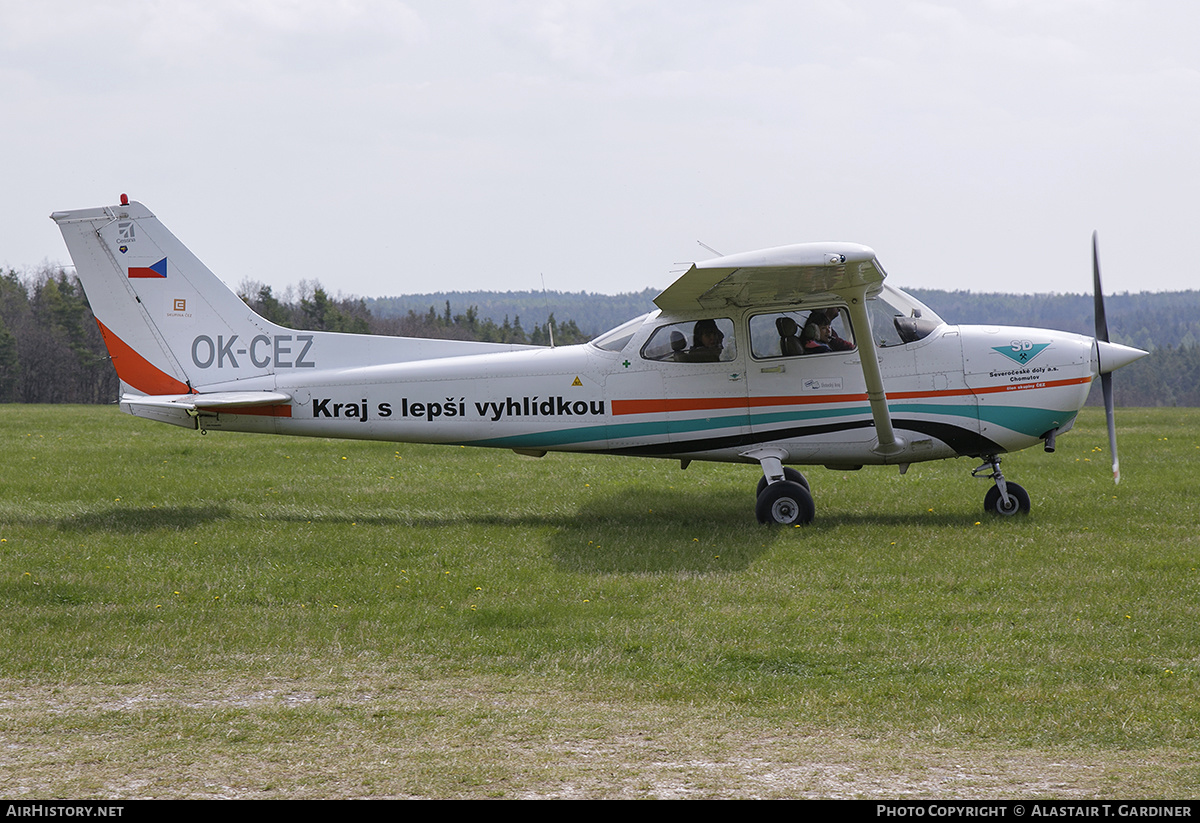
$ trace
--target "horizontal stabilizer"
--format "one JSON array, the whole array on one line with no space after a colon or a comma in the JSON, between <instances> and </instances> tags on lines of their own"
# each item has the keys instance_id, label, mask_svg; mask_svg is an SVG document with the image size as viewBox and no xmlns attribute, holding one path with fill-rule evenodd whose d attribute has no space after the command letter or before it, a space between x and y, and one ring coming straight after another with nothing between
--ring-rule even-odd
<instances>
[{"instance_id":1,"label":"horizontal stabilizer","mask_svg":"<svg viewBox=\"0 0 1200 823\"><path fill-rule=\"evenodd\" d=\"M121 397L120 404L122 410L132 415L190 428L197 428L197 418L200 412L263 415L277 417L290 417L292 396L286 393L269 391L229 391L200 394L158 395L125 394Z\"/></svg>"},{"instance_id":2,"label":"horizontal stabilizer","mask_svg":"<svg viewBox=\"0 0 1200 823\"><path fill-rule=\"evenodd\" d=\"M201 394L164 395L147 396L126 394L120 399L123 404L215 411L245 407L288 404L292 399L291 395L282 392L252 391L232 391Z\"/></svg>"}]
</instances>

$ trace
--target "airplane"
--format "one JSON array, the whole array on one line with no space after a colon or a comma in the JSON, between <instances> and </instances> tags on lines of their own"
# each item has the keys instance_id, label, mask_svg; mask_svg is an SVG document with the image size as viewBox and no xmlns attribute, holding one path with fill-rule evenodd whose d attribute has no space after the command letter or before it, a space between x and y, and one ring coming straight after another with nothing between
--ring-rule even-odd
<instances>
[{"instance_id":1,"label":"airplane","mask_svg":"<svg viewBox=\"0 0 1200 823\"><path fill-rule=\"evenodd\" d=\"M1025 327L951 325L907 293L885 283L886 273L870 247L841 241L788 245L698 261L654 299L657 309L601 334L586 344L550 347L303 331L275 325L254 313L144 206L122 194L119 205L54 213L121 383L120 409L131 415L193 429L505 448L537 457L552 451L645 456L678 460L684 470L694 460L758 464L755 516L762 524L805 525L816 517L811 487L797 464L851 471L869 465L897 465L902 474L914 463L967 456L982 461L971 475L993 481L983 509L1002 517L1029 513L1030 495L1000 470L1001 456L1041 443L1052 453L1058 436L1070 430L1097 376L1105 399L1115 482L1119 482L1111 373L1148 352L1110 342L1103 305L1096 234L1092 234L1096 336Z\"/></svg>"}]
</instances>

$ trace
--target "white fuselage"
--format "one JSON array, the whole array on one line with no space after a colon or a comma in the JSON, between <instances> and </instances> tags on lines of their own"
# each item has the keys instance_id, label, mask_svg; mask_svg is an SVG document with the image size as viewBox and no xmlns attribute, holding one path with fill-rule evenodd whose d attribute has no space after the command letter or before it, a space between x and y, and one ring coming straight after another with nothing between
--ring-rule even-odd
<instances>
[{"instance_id":1,"label":"white fuselage","mask_svg":"<svg viewBox=\"0 0 1200 823\"><path fill-rule=\"evenodd\" d=\"M306 354L309 369L287 369L236 384L240 388L284 391L292 396L292 404L199 415L200 428L330 437L501 447L535 453L547 451L608 452L677 458L753 462L742 454L765 444L785 450L787 463L839 466L910 462L1015 451L1035 444L1053 430L1067 430L1085 401L1096 370L1092 338L1032 328L939 325L921 340L877 348L891 416L905 447L886 456L875 451L876 439L857 350L759 358L744 344L725 361L708 363L664 361L643 357L643 347L656 329L694 319L653 313L619 350L606 350L591 344L449 357L347 369L322 369L321 335ZM729 319L743 340L748 339L748 313Z\"/></svg>"}]
</instances>

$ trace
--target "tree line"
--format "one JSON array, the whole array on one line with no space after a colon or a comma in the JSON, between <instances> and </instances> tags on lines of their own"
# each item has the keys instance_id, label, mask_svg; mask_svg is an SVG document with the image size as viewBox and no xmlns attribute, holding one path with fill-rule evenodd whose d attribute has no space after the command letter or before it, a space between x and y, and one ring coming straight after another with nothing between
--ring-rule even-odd
<instances>
[{"instance_id":1,"label":"tree line","mask_svg":"<svg viewBox=\"0 0 1200 823\"><path fill-rule=\"evenodd\" d=\"M12 269L0 273L0 403L107 403L117 399L120 384L79 280L61 268L44 267L23 275ZM237 291L245 303L264 318L287 328L428 338L442 338L536 345L569 345L590 339L571 318L560 324L551 312L545 322L524 326L519 316L497 322L481 315L476 305L456 314L447 299L440 311L432 305L420 313L410 308L406 313L383 317L369 310L364 299L333 297L317 282L306 281L277 297L269 285L245 281Z\"/></svg>"},{"instance_id":2,"label":"tree line","mask_svg":"<svg viewBox=\"0 0 1200 823\"><path fill-rule=\"evenodd\" d=\"M119 384L98 328L78 280L61 269L44 268L27 277L22 277L11 269L0 274L0 402L51 403L107 403L117 398Z\"/></svg>"},{"instance_id":3,"label":"tree line","mask_svg":"<svg viewBox=\"0 0 1200 823\"><path fill-rule=\"evenodd\" d=\"M593 335L582 332L573 319L560 324L551 311L546 321L525 330L518 315L510 319L507 313L499 324L490 317L483 317L477 305L470 305L463 313L454 313L449 299L444 300L441 312L431 302L423 312L410 308L404 313L393 311L386 314L372 308L364 298L331 298L318 282L301 281L297 290L289 289L278 298L270 286L256 281L244 281L237 291L241 299L264 318L288 328L409 337L455 339L530 345L569 345L586 341Z\"/></svg>"},{"instance_id":4,"label":"tree line","mask_svg":"<svg viewBox=\"0 0 1200 823\"><path fill-rule=\"evenodd\" d=\"M424 316L430 306L443 306L448 302L455 306L473 306L478 316L485 318L558 316L577 322L582 332L590 338L654 308L653 300L660 290L648 288L641 291L610 295L561 291L447 292L367 298L364 305L379 318L407 317L410 313Z\"/></svg>"},{"instance_id":5,"label":"tree line","mask_svg":"<svg viewBox=\"0 0 1200 823\"><path fill-rule=\"evenodd\" d=\"M318 282L305 281L277 296L269 285L247 280L237 290L248 306L269 320L288 328L539 345L581 343L616 323L652 308L653 290L620 295L545 293L471 293L466 310L455 311L451 299L469 296L455 293L369 300L331 296ZM106 403L116 399L120 385L79 281L62 268L46 266L32 272L0 271L0 403ZM1123 406L1200 406L1200 291L1114 295L1106 303L1112 341L1149 349L1153 354L1121 370L1114 379L1116 402ZM1091 297L1079 295L1006 295L910 290L949 322L1032 326L1091 334ZM524 325L519 312L539 309L569 310L568 319L560 323L550 311L545 322ZM491 315L480 310L479 304L490 306ZM1099 403L1098 388L1089 402ZM500 323L492 318L505 311Z\"/></svg>"}]
</instances>

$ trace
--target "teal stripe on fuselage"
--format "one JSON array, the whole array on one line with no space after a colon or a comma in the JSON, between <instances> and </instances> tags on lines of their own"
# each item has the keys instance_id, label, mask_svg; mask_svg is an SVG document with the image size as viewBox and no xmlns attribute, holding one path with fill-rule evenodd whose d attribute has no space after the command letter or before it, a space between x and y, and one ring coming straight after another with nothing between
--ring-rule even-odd
<instances>
[{"instance_id":1,"label":"teal stripe on fuselage","mask_svg":"<svg viewBox=\"0 0 1200 823\"><path fill-rule=\"evenodd\" d=\"M1077 410L1057 410L1021 407L980 407L978 416L986 422L992 423L1032 437L1039 437L1051 429L1065 425L1076 418Z\"/></svg>"},{"instance_id":2,"label":"teal stripe on fuselage","mask_svg":"<svg viewBox=\"0 0 1200 823\"><path fill-rule=\"evenodd\" d=\"M729 428L749 428L751 417L742 411L733 414L687 419L658 420L580 427L553 431L506 436L473 441L463 441L461 445L514 448L533 448L583 444L607 439L640 438L705 431L711 431Z\"/></svg>"},{"instance_id":3,"label":"teal stripe on fuselage","mask_svg":"<svg viewBox=\"0 0 1200 823\"><path fill-rule=\"evenodd\" d=\"M600 425L573 428L553 431L514 435L478 440L460 441L459 445L511 448L547 448L556 446L573 445L606 440L610 437L610 426Z\"/></svg>"},{"instance_id":4,"label":"teal stripe on fuselage","mask_svg":"<svg viewBox=\"0 0 1200 823\"><path fill-rule=\"evenodd\" d=\"M759 428L794 422L811 422L871 414L868 405L814 410L797 410L749 414L740 412L716 416L597 425L460 442L461 445L510 448L549 448L628 438L667 437L673 435L736 428ZM1053 427L1063 425L1074 417L1074 413L1029 407L981 406L969 404L888 403L891 414L916 414L980 419L1035 438Z\"/></svg>"},{"instance_id":5,"label":"teal stripe on fuselage","mask_svg":"<svg viewBox=\"0 0 1200 823\"><path fill-rule=\"evenodd\" d=\"M889 403L889 409L893 415L900 412L934 415L944 415L974 418L1036 438L1051 429L1065 424L1075 417L1075 412L1029 407L963 404L950 405L915 403Z\"/></svg>"},{"instance_id":6,"label":"teal stripe on fuselage","mask_svg":"<svg viewBox=\"0 0 1200 823\"><path fill-rule=\"evenodd\" d=\"M792 422L831 419L853 416L870 415L870 407L864 406L845 408L835 408L820 410L786 411L762 413L756 413L751 416L751 426L761 426Z\"/></svg>"}]
</instances>

